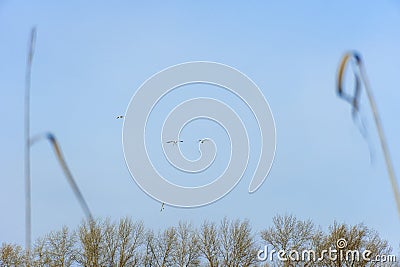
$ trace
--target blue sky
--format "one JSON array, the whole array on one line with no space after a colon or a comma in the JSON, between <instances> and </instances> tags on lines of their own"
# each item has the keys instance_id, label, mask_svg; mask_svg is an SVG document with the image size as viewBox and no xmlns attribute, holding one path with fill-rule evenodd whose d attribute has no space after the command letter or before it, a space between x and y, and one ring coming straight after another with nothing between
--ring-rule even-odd
<instances>
[{"instance_id":1,"label":"blue sky","mask_svg":"<svg viewBox=\"0 0 400 267\"><path fill-rule=\"evenodd\" d=\"M68 163L91 209L95 216L117 218L128 215L141 220L149 227L156 229L175 224L181 219L197 224L205 219L219 220L224 217L250 219L256 232L270 226L273 215L291 213L302 219L309 218L326 229L334 220L354 224L362 222L375 229L397 249L400 238L400 222L368 105L364 98L362 104L375 154L375 160L370 164L368 147L351 120L349 106L335 96L335 76L340 57L349 49L359 50L363 56L382 119L396 173L400 173L400 125L398 121L400 92L398 88L400 83L400 2L394 0L378 1L287 1L256 3L236 3L225 1L184 2L180 1L135 3L128 1L65 2L39 1L32 2L0 0L0 108L1 120L0 143L0 209L3 215L0 224L0 241L24 243L23 117L24 72L29 31L34 24L38 27L38 32L32 77L31 116L31 134L52 131L59 139ZM260 88L268 101L275 118L277 137L276 158L268 178L255 194L247 194L251 171L247 172L237 187L228 195L214 204L199 208L187 209L168 207L160 214L160 204L141 191L131 177L125 165L121 141L122 121L114 118L124 113L131 97L140 85L152 75L169 66L193 60L214 61L232 66L249 76ZM44 142L32 146L32 222L34 239L65 224L74 228L83 218L83 214L58 165L48 144ZM176 103L189 97L208 96L222 99L236 108L248 124L251 145L257 148L257 133L248 111L235 97L208 85L199 94L198 84L185 92L175 91L164 99L154 117L149 136L159 139L158 125ZM206 179L223 170L229 151L224 131L212 123L199 120L183 130L182 139L195 140L202 135L215 135L220 157ZM186 141L181 150L190 158L198 157L197 147ZM154 160L162 163L163 157L157 154L158 144L153 143ZM255 168L257 156L252 153L248 169ZM176 181L184 181L178 173Z\"/></svg>"}]
</instances>

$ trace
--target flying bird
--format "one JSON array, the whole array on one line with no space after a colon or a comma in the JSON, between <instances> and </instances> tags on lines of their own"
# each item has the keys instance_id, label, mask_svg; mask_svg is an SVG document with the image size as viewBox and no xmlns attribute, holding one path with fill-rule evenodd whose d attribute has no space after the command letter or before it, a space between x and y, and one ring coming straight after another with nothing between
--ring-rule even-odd
<instances>
[{"instance_id":1,"label":"flying bird","mask_svg":"<svg viewBox=\"0 0 400 267\"><path fill-rule=\"evenodd\" d=\"M122 115L120 115L115 118L117 119L121 119L125 117Z\"/></svg>"},{"instance_id":2,"label":"flying bird","mask_svg":"<svg viewBox=\"0 0 400 267\"><path fill-rule=\"evenodd\" d=\"M162 203L162 205L160 211L161 213L163 211L165 207L165 203Z\"/></svg>"},{"instance_id":3,"label":"flying bird","mask_svg":"<svg viewBox=\"0 0 400 267\"><path fill-rule=\"evenodd\" d=\"M168 144L172 143L173 145L177 145L179 143L183 143L183 141L181 140L172 140L165 142Z\"/></svg>"}]
</instances>

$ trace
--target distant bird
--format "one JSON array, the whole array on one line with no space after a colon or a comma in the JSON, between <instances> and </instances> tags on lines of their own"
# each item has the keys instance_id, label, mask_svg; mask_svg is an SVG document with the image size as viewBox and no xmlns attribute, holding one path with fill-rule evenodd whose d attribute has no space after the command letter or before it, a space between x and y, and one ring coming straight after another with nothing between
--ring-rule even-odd
<instances>
[{"instance_id":1,"label":"distant bird","mask_svg":"<svg viewBox=\"0 0 400 267\"><path fill-rule=\"evenodd\" d=\"M162 205L160 211L161 213L164 209L165 203L162 203Z\"/></svg>"},{"instance_id":2,"label":"distant bird","mask_svg":"<svg viewBox=\"0 0 400 267\"><path fill-rule=\"evenodd\" d=\"M206 138L202 139L199 139L198 142L202 144L203 143L206 141L210 141L210 139Z\"/></svg>"},{"instance_id":3,"label":"distant bird","mask_svg":"<svg viewBox=\"0 0 400 267\"><path fill-rule=\"evenodd\" d=\"M115 118L117 119L121 119L125 117L122 115L120 115Z\"/></svg>"},{"instance_id":4,"label":"distant bird","mask_svg":"<svg viewBox=\"0 0 400 267\"><path fill-rule=\"evenodd\" d=\"M181 140L171 140L166 142L167 144L172 143L173 145L177 145L179 143L183 143L183 141Z\"/></svg>"}]
</instances>

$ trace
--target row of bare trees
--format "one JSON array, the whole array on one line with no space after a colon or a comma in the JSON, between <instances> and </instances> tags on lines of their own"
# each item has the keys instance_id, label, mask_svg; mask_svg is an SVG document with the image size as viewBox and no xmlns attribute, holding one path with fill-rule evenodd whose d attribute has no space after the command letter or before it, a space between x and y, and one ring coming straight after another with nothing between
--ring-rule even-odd
<instances>
[{"instance_id":1,"label":"row of bare trees","mask_svg":"<svg viewBox=\"0 0 400 267\"><path fill-rule=\"evenodd\" d=\"M142 222L136 222L127 217L115 222L108 220L96 220L82 223L76 231L71 231L66 227L38 239L29 255L18 245L7 244L3 243L0 249L0 266L23 266L46 267L51 266L120 267L127 266L164 267L177 266L181 267L200 266L220 267L271 266L400 266L393 262L382 263L369 261L348 261L340 259L333 260L326 255L319 261L307 261L295 259L288 254L284 255L285 260L269 257L263 262L258 259L259 250L267 246L272 250L291 251L313 250L320 256L322 250L330 248L337 248L337 240L344 237L347 249L371 250L373 255L392 255L392 249L386 241L381 239L376 232L361 224L353 226L334 222L326 234L310 220L302 221L291 215L274 217L272 226L263 231L258 235L254 234L248 220L234 220L224 219L219 223L204 221L198 229L189 223L181 222L176 226L168 228L158 232L146 229Z\"/></svg>"}]
</instances>

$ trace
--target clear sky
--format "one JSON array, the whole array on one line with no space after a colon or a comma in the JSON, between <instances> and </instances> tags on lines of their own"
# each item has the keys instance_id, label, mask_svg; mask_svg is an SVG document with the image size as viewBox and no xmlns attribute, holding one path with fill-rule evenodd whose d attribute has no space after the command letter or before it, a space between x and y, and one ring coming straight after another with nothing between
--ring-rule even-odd
<instances>
[{"instance_id":1,"label":"clear sky","mask_svg":"<svg viewBox=\"0 0 400 267\"><path fill-rule=\"evenodd\" d=\"M326 229L335 220L353 225L362 222L376 230L398 250L400 239L400 222L375 130L365 97L362 104L374 152L374 159L370 165L368 146L351 120L349 105L335 97L335 77L340 57L349 49L359 50L363 56L382 119L396 173L400 176L400 125L399 121L400 79L400 2L395 0L373 1L266 1L262 3L225 1L149 1L145 3L100 1L22 1L0 0L0 241L24 244L23 104L25 61L30 28L36 24L38 31L32 77L31 106L31 134L51 131L57 136L72 171L94 215L116 219L126 215L142 220L148 227L156 229L175 224L181 219L192 221L195 225L206 219L218 221L225 216L232 218L249 218L256 232L270 226L274 215L290 213L302 219L309 218ZM246 74L259 86L268 101L275 118L277 137L276 157L268 178L256 193L248 195L247 190L258 156L256 151L250 158L249 169L237 187L223 199L205 207L188 209L168 207L160 214L160 204L140 190L131 177L126 167L122 149L122 121L115 116L124 114L130 99L139 86L152 75L169 66L193 60L212 61L230 65ZM49 145L43 141L32 146L32 229L34 238L66 225L76 227L84 216L55 159ZM256 148L260 141L249 111L232 95L211 86L194 85L184 92L177 90L165 97L150 121L148 137L158 141L150 144L151 155L165 173L170 173L175 182L184 184L188 181L165 163L161 151L159 128L164 118L176 104L191 97L210 96L231 104L248 124L251 145ZM225 132L218 125L199 119L182 132L182 150L189 159L198 157L196 140L203 136L214 136L218 147L218 158L208 174L196 178L209 181L224 169L230 151ZM194 184L202 184L202 180L195 180Z\"/></svg>"}]
</instances>

